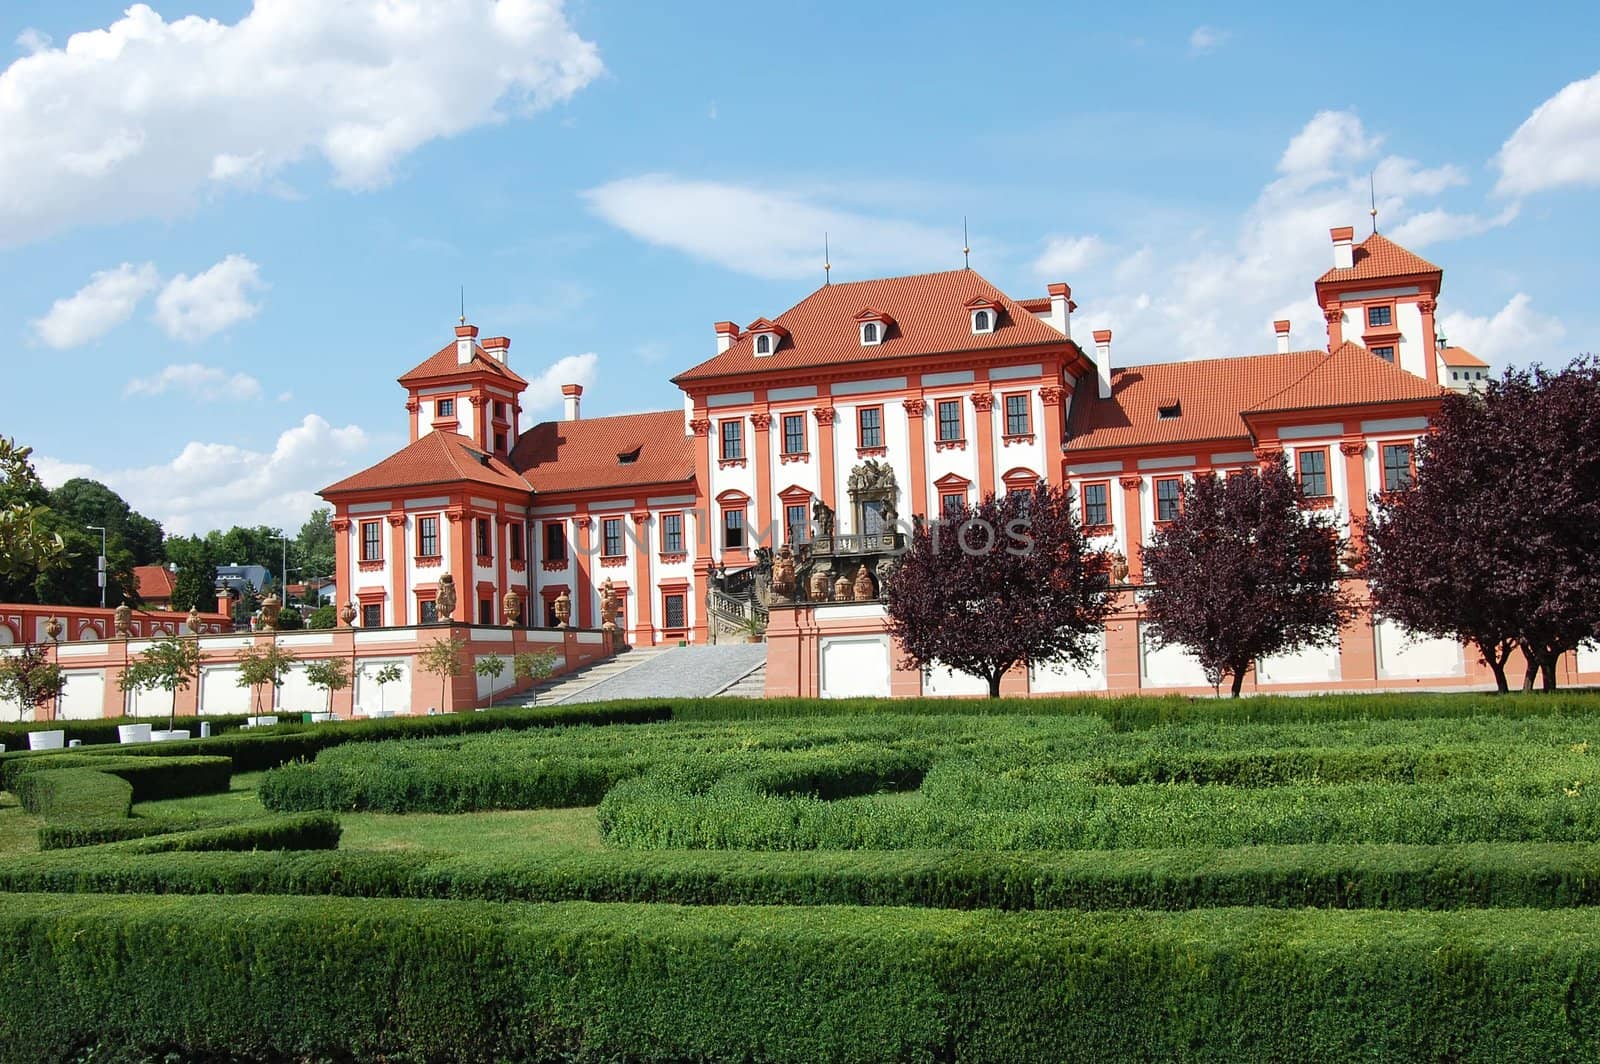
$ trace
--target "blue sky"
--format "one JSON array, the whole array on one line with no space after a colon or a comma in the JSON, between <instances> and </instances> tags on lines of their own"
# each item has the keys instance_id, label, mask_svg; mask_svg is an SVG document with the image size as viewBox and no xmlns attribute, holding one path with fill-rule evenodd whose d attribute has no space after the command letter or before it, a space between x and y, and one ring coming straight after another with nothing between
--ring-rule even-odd
<instances>
[{"instance_id":1,"label":"blue sky","mask_svg":"<svg viewBox=\"0 0 1600 1064\"><path fill-rule=\"evenodd\" d=\"M712 321L775 316L820 283L822 231L831 234L835 281L959 266L962 216L970 218L973 265L1015 296L1068 280L1080 305L1074 329L1115 328L1117 365L1270 350L1272 318L1291 316L1297 347L1325 342L1310 285L1331 260L1326 228L1349 223L1365 234L1367 174L1376 173L1381 229L1446 268L1440 315L1450 338L1498 364L1560 359L1595 348L1594 250L1600 238L1600 11L1573 5L1556 18L1512 17L1489 5L1345 5L1331 24L1326 10L1178 5L1124 13L1102 5L602 4L515 0L174 2L143 5L9 1L0 10L0 228L0 339L5 378L0 432L35 445L46 479L96 475L176 532L254 521L296 528L322 486L402 445L406 421L396 376L447 342L464 284L468 317L486 333L512 336L512 364L535 383L529 414L550 416L566 379L584 382L589 416L679 405L669 376L712 353Z\"/></svg>"}]
</instances>

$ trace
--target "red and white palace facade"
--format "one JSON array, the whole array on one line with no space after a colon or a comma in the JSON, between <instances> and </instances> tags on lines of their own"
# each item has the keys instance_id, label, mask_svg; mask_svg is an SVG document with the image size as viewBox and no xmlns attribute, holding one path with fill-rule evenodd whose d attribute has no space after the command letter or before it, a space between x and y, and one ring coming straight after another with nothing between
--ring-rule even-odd
<instances>
[{"instance_id":1,"label":"red and white palace facade","mask_svg":"<svg viewBox=\"0 0 1600 1064\"><path fill-rule=\"evenodd\" d=\"M336 512L338 601L355 604L360 628L434 623L441 574L451 574L457 622L501 624L508 591L516 593L522 627L554 627L558 599L569 598L571 626L598 626L602 584L608 579L620 605L616 623L629 643L704 642L716 634L715 589L757 564L757 548L824 537L839 560L831 575L857 576L849 551L955 504L1045 481L1070 483L1093 536L1126 558L1130 585L1139 582L1141 548L1173 508L1185 477L1243 467L1282 450L1299 476L1309 503L1350 520L1363 514L1372 495L1410 477L1412 447L1446 387L1469 388L1486 364L1436 335L1441 269L1377 234L1357 243L1347 227L1332 231L1333 265L1314 286L1324 315L1314 348L1292 344L1290 322L1277 321L1275 351L1202 361L1114 364L1111 332L1096 332L1087 346L1073 333L1071 288L1053 283L1042 298L1013 299L971 269L823 286L777 317L715 324L715 355L673 378L684 394L683 410L582 419L580 387L567 385L564 418L523 427L519 399L528 383L510 367L510 341L461 324L454 341L399 379L407 394L411 443L381 462L322 491ZM937 670L907 671L885 633L881 601L810 601L769 613L768 693L820 696L981 693L982 681ZM1489 678L1470 650L1360 619L1336 646L1260 663L1251 682L1262 690L1478 685ZM1132 593L1106 631L1096 668L1019 670L1002 688L1012 693L1209 689L1191 658L1146 641ZM1600 677L1600 653L1567 664L1568 678Z\"/></svg>"}]
</instances>

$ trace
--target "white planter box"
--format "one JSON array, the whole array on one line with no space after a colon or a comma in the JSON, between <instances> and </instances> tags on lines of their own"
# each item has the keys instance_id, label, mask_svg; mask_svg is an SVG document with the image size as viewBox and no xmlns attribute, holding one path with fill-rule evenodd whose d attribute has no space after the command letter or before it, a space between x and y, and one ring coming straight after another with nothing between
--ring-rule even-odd
<instances>
[{"instance_id":1,"label":"white planter box","mask_svg":"<svg viewBox=\"0 0 1600 1064\"><path fill-rule=\"evenodd\" d=\"M152 741L152 735L153 725L147 724L140 724L122 725L118 726L118 741L122 744L142 743Z\"/></svg>"},{"instance_id":2,"label":"white planter box","mask_svg":"<svg viewBox=\"0 0 1600 1064\"><path fill-rule=\"evenodd\" d=\"M191 733L187 730L158 730L151 733L151 741L157 742L189 740Z\"/></svg>"},{"instance_id":3,"label":"white planter box","mask_svg":"<svg viewBox=\"0 0 1600 1064\"><path fill-rule=\"evenodd\" d=\"M315 712L310 715L313 723L329 722L335 719L334 715L330 712Z\"/></svg>"},{"instance_id":4,"label":"white planter box","mask_svg":"<svg viewBox=\"0 0 1600 1064\"><path fill-rule=\"evenodd\" d=\"M47 730L28 732L29 750L40 750L61 749L65 748L65 730Z\"/></svg>"}]
</instances>

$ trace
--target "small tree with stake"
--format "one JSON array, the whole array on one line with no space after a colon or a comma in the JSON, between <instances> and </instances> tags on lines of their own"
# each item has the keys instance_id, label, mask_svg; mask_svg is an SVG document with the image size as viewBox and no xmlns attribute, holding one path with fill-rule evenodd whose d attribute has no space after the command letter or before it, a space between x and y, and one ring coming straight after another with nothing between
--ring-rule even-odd
<instances>
[{"instance_id":1,"label":"small tree with stake","mask_svg":"<svg viewBox=\"0 0 1600 1064\"><path fill-rule=\"evenodd\" d=\"M507 663L500 655L492 652L479 658L474 665L474 670L478 676L490 678L490 689L489 702L492 707L495 698L497 682L500 676L504 673Z\"/></svg>"},{"instance_id":2,"label":"small tree with stake","mask_svg":"<svg viewBox=\"0 0 1600 1064\"><path fill-rule=\"evenodd\" d=\"M517 680L536 684L554 673L557 661L556 654L548 651L526 651L513 655L513 673ZM536 686L531 692L532 704L537 704L537 691Z\"/></svg>"},{"instance_id":3,"label":"small tree with stake","mask_svg":"<svg viewBox=\"0 0 1600 1064\"><path fill-rule=\"evenodd\" d=\"M264 646L251 647L239 657L238 686L253 688L257 715L261 710L261 689L269 684L273 690L273 707L278 710L278 689L297 660L293 652L283 649L275 641Z\"/></svg>"},{"instance_id":4,"label":"small tree with stake","mask_svg":"<svg viewBox=\"0 0 1600 1064\"><path fill-rule=\"evenodd\" d=\"M449 689L450 681L461 675L464 667L463 660L467 645L465 639L453 636L439 639L428 645L419 655L419 664L422 670L439 677L441 685L441 701L448 707L452 706Z\"/></svg>"},{"instance_id":5,"label":"small tree with stake","mask_svg":"<svg viewBox=\"0 0 1600 1064\"><path fill-rule=\"evenodd\" d=\"M47 703L55 703L66 685L66 674L50 657L48 649L44 644L29 644L10 656L0 658L0 700L17 702L19 709L19 722L23 713L31 709L36 721L41 720L40 714Z\"/></svg>"},{"instance_id":6,"label":"small tree with stake","mask_svg":"<svg viewBox=\"0 0 1600 1064\"><path fill-rule=\"evenodd\" d=\"M386 689L388 685L399 682L402 678L402 670L396 662L390 662L377 671L373 676L373 680L377 684L380 698L380 713L386 713Z\"/></svg>"},{"instance_id":7,"label":"small tree with stake","mask_svg":"<svg viewBox=\"0 0 1600 1064\"><path fill-rule=\"evenodd\" d=\"M351 681L350 674L343 658L327 658L310 662L306 665L305 674L308 682L325 690L326 694L325 712L332 714L331 702L334 692L348 687Z\"/></svg>"},{"instance_id":8,"label":"small tree with stake","mask_svg":"<svg viewBox=\"0 0 1600 1064\"><path fill-rule=\"evenodd\" d=\"M947 514L944 520L914 531L910 547L888 589L889 630L905 650L908 663L922 669L936 662L987 681L990 698L998 697L1001 678L1011 667L1064 660L1087 666L1113 602L1105 577L1109 562L1104 552L1091 550L1079 524L1070 490L1040 483L1033 491L986 497L978 506Z\"/></svg>"},{"instance_id":9,"label":"small tree with stake","mask_svg":"<svg viewBox=\"0 0 1600 1064\"><path fill-rule=\"evenodd\" d=\"M170 694L169 730L175 729L176 695L178 691L185 690L197 680L201 665L207 656L201 651L197 640L172 635L163 638L135 658L124 671L121 681L124 691L146 688L166 690Z\"/></svg>"},{"instance_id":10,"label":"small tree with stake","mask_svg":"<svg viewBox=\"0 0 1600 1064\"><path fill-rule=\"evenodd\" d=\"M1159 528L1144 554L1146 576L1154 585L1145 600L1148 631L1159 645L1183 645L1197 658L1214 688L1231 675L1231 695L1238 698L1246 673L1259 659L1305 647L1336 643L1340 629L1354 614L1354 604L1340 586L1342 542L1331 516L1303 508L1300 490L1280 454L1258 471L1248 470L1224 479L1208 473L1183 486L1178 517Z\"/></svg>"}]
</instances>

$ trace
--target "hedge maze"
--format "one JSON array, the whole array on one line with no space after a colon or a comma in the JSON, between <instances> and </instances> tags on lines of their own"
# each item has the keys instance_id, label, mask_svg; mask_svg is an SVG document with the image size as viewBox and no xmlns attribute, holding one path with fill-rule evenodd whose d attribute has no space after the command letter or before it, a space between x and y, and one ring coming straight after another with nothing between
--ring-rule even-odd
<instances>
[{"instance_id":1,"label":"hedge maze","mask_svg":"<svg viewBox=\"0 0 1600 1064\"><path fill-rule=\"evenodd\" d=\"M205 741L0 757L0 786L19 802L0 817L35 826L36 842L0 854L0 1060L229 1055L234 1059L965 1060L1595 1059L1600 1048L1600 694L1537 696L1422 695L1209 701L1085 699L1043 703L647 703L232 732ZM507 824L528 837L505 847Z\"/></svg>"}]
</instances>

